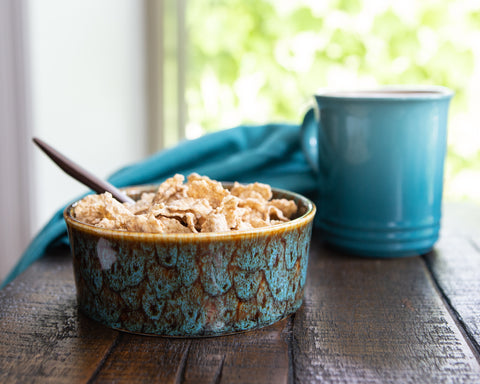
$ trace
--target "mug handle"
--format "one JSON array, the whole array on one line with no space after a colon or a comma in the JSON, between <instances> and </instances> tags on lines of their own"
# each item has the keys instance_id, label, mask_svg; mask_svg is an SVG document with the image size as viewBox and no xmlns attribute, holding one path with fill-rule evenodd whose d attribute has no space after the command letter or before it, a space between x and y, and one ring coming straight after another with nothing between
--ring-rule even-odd
<instances>
[{"instance_id":1,"label":"mug handle","mask_svg":"<svg viewBox=\"0 0 480 384\"><path fill-rule=\"evenodd\" d=\"M305 156L308 163L315 173L319 174L318 157L318 144L317 129L318 123L315 117L315 112L313 107L307 111L304 117L301 127L301 144L302 150Z\"/></svg>"}]
</instances>

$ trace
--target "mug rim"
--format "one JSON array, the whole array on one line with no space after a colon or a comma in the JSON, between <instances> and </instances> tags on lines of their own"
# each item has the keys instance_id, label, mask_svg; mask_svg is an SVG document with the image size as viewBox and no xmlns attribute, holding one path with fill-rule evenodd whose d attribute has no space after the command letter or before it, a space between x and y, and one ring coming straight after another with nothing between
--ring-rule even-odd
<instances>
[{"instance_id":1,"label":"mug rim","mask_svg":"<svg viewBox=\"0 0 480 384\"><path fill-rule=\"evenodd\" d=\"M381 86L374 88L341 88L337 89L329 88L321 88L313 95L317 98L323 98L343 100L349 99L350 100L425 100L451 98L454 94L453 90L443 86L439 86L431 85L427 86L415 85L394 85L390 86Z\"/></svg>"}]
</instances>

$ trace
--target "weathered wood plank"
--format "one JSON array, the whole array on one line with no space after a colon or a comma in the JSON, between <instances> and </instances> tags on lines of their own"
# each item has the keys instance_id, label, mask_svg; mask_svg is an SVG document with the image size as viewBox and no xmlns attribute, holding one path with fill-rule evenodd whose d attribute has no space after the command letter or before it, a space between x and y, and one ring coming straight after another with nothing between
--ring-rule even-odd
<instances>
[{"instance_id":1,"label":"weathered wood plank","mask_svg":"<svg viewBox=\"0 0 480 384\"><path fill-rule=\"evenodd\" d=\"M287 384L289 376L289 358L288 331L291 326L289 318L270 326L256 331L223 337L218 339L211 339L206 342L198 339L192 344L190 356L186 367L185 378L185 383L258 383ZM217 356L217 364L218 368L214 371L204 363L209 355ZM214 376L208 377L209 372L215 372ZM201 382L203 378L207 379Z\"/></svg>"},{"instance_id":2,"label":"weathered wood plank","mask_svg":"<svg viewBox=\"0 0 480 384\"><path fill-rule=\"evenodd\" d=\"M156 380L167 383L222 383L248 382L253 383L287 383L289 375L289 349L288 342L291 319L286 319L272 326L252 332L216 338L188 339L161 338L126 334L110 330L87 318L77 311L71 261L67 256L68 250L64 249L59 255L42 259L36 263L10 285L0 292L0 327L3 333L0 348L0 382L24 383L34 378L36 382L68 383L85 382L91 379L95 382L150 382Z\"/></svg>"},{"instance_id":3,"label":"weathered wood plank","mask_svg":"<svg viewBox=\"0 0 480 384\"><path fill-rule=\"evenodd\" d=\"M442 237L436 246L435 251L425 256L428 265L439 288L457 316L477 351L480 355L480 207L471 204L463 205L447 206L445 214L447 224L444 229Z\"/></svg>"},{"instance_id":4,"label":"weathered wood plank","mask_svg":"<svg viewBox=\"0 0 480 384\"><path fill-rule=\"evenodd\" d=\"M305 304L296 315L294 327L294 379L300 383L326 382L333 383L373 383L470 382L480 382L480 366L437 291L424 262L420 257L390 260L363 259L350 257L324 248L315 239L312 245Z\"/></svg>"},{"instance_id":5,"label":"weathered wood plank","mask_svg":"<svg viewBox=\"0 0 480 384\"><path fill-rule=\"evenodd\" d=\"M0 382L5 383L71 383L88 381L108 352L118 333L107 329L86 318L77 312L71 260L66 255L69 250L63 249L60 255L45 258L35 264L0 292Z\"/></svg>"},{"instance_id":6,"label":"weathered wood plank","mask_svg":"<svg viewBox=\"0 0 480 384\"><path fill-rule=\"evenodd\" d=\"M289 326L289 318L274 325L255 331L234 335L220 337L189 339L167 338L124 334L95 378L95 383L127 383L146 382L179 383L266 383L279 384L288 382L289 370L288 335L285 331Z\"/></svg>"},{"instance_id":7,"label":"weathered wood plank","mask_svg":"<svg viewBox=\"0 0 480 384\"><path fill-rule=\"evenodd\" d=\"M479 276L480 232L480 211L460 207L446 210L442 238L432 253L423 257L392 260L363 259L346 256L325 248L316 239L312 243L305 302L295 316L258 331L216 338L194 339L171 339L125 334L110 330L77 313L71 262L66 248L39 261L0 293L0 382L16 383L33 382L45 383L106 382L230 383L276 383L353 382L362 383L480 382L479 353L471 348L445 304L449 302L474 343L478 347L480 296Z\"/></svg>"},{"instance_id":8,"label":"weathered wood plank","mask_svg":"<svg viewBox=\"0 0 480 384\"><path fill-rule=\"evenodd\" d=\"M152 382L171 383L177 382L176 378L180 375L188 355L190 340L169 339L158 337L143 336L126 334L121 334L119 341L106 360L96 376L93 382L98 383L109 383L113 382L120 383Z\"/></svg>"}]
</instances>

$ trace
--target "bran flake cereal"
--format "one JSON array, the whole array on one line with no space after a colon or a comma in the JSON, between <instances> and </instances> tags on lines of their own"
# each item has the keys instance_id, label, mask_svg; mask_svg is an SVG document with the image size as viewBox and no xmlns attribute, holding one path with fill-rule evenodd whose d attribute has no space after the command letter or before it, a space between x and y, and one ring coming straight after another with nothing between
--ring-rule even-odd
<instances>
[{"instance_id":1,"label":"bran flake cereal","mask_svg":"<svg viewBox=\"0 0 480 384\"><path fill-rule=\"evenodd\" d=\"M185 176L177 174L168 179L159 186L156 192L143 193L139 200L134 203L120 203L107 192L97 195L88 195L74 206L74 215L77 220L102 228L137 232L160 233L182 233L223 232L256 228L274 225L290 220L297 211L297 207L294 201L283 199L272 199L272 191L270 185L259 183L244 185L235 182L229 190L219 182L192 172L185 183Z\"/></svg>"}]
</instances>

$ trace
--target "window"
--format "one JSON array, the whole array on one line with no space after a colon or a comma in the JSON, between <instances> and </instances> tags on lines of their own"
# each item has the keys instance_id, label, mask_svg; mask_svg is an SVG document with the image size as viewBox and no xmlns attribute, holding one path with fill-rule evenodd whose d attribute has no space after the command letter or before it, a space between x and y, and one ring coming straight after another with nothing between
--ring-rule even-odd
<instances>
[{"instance_id":1,"label":"window","mask_svg":"<svg viewBox=\"0 0 480 384\"><path fill-rule=\"evenodd\" d=\"M447 0L416 1L412 0L333 0L327 1L305 0L194 0L186 1L164 0L165 88L165 128L166 144L173 144L178 137L193 138L205 133L246 123L254 124L272 121L300 121L310 96L320 87L370 87L382 84L436 84L448 86L456 91L451 107L448 158L446 172L446 195L450 197L474 197L480 201L480 184L480 163L479 114L480 64L480 12L473 1L459 0L454 2Z\"/></svg>"}]
</instances>

